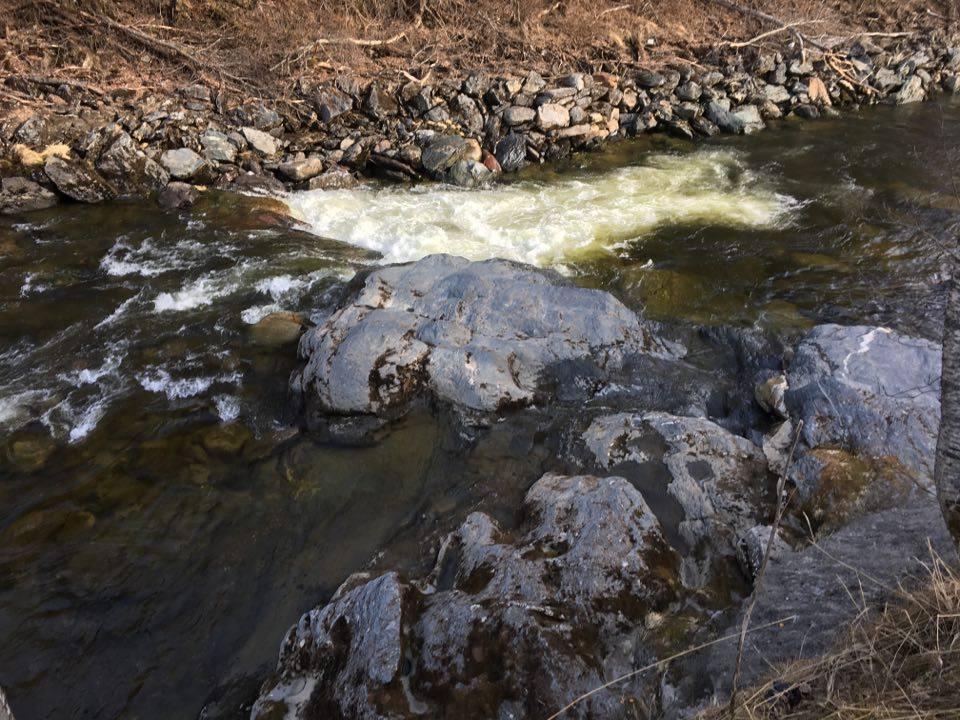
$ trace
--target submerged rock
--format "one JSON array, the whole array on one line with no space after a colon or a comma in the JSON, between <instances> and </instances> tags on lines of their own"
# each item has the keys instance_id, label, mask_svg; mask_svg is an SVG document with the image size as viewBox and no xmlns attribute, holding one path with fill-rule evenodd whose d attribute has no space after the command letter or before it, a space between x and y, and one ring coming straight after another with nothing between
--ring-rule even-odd
<instances>
[{"instance_id":1,"label":"submerged rock","mask_svg":"<svg viewBox=\"0 0 960 720\"><path fill-rule=\"evenodd\" d=\"M159 194L157 200L159 205L165 209L182 209L192 206L196 201L199 196L199 192L196 187L187 183L179 182L170 182Z\"/></svg>"},{"instance_id":2,"label":"submerged rock","mask_svg":"<svg viewBox=\"0 0 960 720\"><path fill-rule=\"evenodd\" d=\"M29 179L21 177L11 177L0 180L0 214L8 215L44 209L55 206L58 201L56 194Z\"/></svg>"},{"instance_id":3,"label":"submerged rock","mask_svg":"<svg viewBox=\"0 0 960 720\"><path fill-rule=\"evenodd\" d=\"M672 599L676 558L667 548L657 521L636 489L622 478L570 477L547 474L527 493L523 510L527 520L514 539L485 514L473 513L444 543L432 574L420 583L406 583L394 572L371 580L362 576L348 580L327 606L307 613L289 632L281 648L277 670L255 704L251 717L258 720L274 717L431 717L486 718L533 717L547 714L578 695L653 658L645 627L650 617ZM639 678L592 696L580 709L589 716L616 718L633 717L624 699L649 691L648 680Z\"/></svg>"},{"instance_id":4,"label":"submerged rock","mask_svg":"<svg viewBox=\"0 0 960 720\"><path fill-rule=\"evenodd\" d=\"M412 264L388 266L372 271L344 304L322 325L308 332L300 342L300 354L306 365L291 378L291 386L306 402L308 425L324 414L384 414L402 408L416 398L433 397L463 412L491 413L548 399L551 369L567 364L567 382L576 382L577 373L568 367L579 363L597 386L630 355L647 354L675 358L678 348L657 338L639 318L608 293L568 286L554 273L506 261L473 262L449 255L434 255Z\"/></svg>"}]
</instances>

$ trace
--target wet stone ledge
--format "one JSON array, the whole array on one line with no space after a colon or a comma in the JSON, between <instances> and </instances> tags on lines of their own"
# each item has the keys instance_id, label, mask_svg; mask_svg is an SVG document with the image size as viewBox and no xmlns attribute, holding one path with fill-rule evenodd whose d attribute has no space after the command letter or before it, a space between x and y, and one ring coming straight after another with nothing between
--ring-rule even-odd
<instances>
[{"instance_id":1,"label":"wet stone ledge","mask_svg":"<svg viewBox=\"0 0 960 720\"><path fill-rule=\"evenodd\" d=\"M801 57L755 49L716 51L692 65L630 71L622 76L601 72L544 77L535 72L501 75L475 73L436 82L364 80L343 74L322 85L301 85L297 103L248 102L203 84L188 86L172 96L136 96L121 90L98 98L66 85L53 91L60 109L41 114L20 108L0 124L0 176L7 179L0 190L0 213L13 214L46 207L58 199L94 203L118 197L155 196L173 207L184 206L184 192L162 193L169 183L272 192L346 187L367 176L406 182L433 180L463 186L479 186L530 164L556 160L612 141L652 131L692 141L721 134L751 134L782 118L812 120L871 103L908 104L960 89L960 41L921 34L906 38L861 38L825 54L809 48Z\"/></svg>"}]
</instances>

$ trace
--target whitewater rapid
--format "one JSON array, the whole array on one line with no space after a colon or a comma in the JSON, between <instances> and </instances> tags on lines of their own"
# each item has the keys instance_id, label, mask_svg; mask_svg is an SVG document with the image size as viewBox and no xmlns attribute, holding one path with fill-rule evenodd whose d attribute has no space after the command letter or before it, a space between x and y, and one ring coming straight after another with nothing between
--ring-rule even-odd
<instances>
[{"instance_id":1,"label":"whitewater rapid","mask_svg":"<svg viewBox=\"0 0 960 720\"><path fill-rule=\"evenodd\" d=\"M380 253L385 262L408 262L433 253L452 253L476 260L498 257L544 266L556 266L595 254L609 253L666 225L707 225L749 228L771 227L783 223L796 202L788 196L775 192L764 179L753 174L733 151L711 149L680 155L662 153L647 156L641 164L595 173L568 176L549 180L522 180L477 190L464 190L441 185L414 187L375 187L297 192L280 198L289 206L291 214L316 234Z\"/></svg>"}]
</instances>

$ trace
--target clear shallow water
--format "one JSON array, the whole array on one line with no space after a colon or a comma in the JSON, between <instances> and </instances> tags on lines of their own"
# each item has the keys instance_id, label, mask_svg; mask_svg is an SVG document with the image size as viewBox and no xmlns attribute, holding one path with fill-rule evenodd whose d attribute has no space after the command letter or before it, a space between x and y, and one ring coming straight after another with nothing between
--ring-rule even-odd
<instances>
[{"instance_id":1,"label":"clear shallow water","mask_svg":"<svg viewBox=\"0 0 960 720\"><path fill-rule=\"evenodd\" d=\"M212 687L233 676L255 676L272 663L283 631L301 612L322 599L349 573L370 564L425 562L435 536L469 510L482 506L508 521L519 496L546 469L564 470L542 429L494 429L469 447L424 415L411 417L371 447L346 448L320 444L291 432L283 415L284 393L295 350L253 344L250 325L272 309L313 311L336 283L383 255L401 260L440 250L478 257L501 255L557 267L578 283L610 290L649 316L668 321L763 326L788 332L822 321L882 323L931 337L939 332L943 252L959 230L950 150L960 145L960 106L924 106L795 125L747 139L728 139L695 149L663 139L637 141L554 168L536 169L494 191L469 192L433 187L306 194L285 199L317 235L286 227L273 204L213 196L188 214L166 214L144 204L65 208L0 223L0 680L20 718L195 717Z\"/></svg>"}]
</instances>

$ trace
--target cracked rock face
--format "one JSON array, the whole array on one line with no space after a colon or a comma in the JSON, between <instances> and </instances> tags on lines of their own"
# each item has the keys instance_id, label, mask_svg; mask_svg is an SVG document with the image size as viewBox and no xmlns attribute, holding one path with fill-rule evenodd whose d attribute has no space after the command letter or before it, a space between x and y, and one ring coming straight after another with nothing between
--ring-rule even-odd
<instances>
[{"instance_id":1,"label":"cracked rock face","mask_svg":"<svg viewBox=\"0 0 960 720\"><path fill-rule=\"evenodd\" d=\"M621 477L570 477L547 474L530 489L524 502L525 525L514 535L502 532L490 517L474 512L445 542L432 575L417 583L406 583L394 572L372 580L360 576L347 581L328 605L305 614L283 642L277 670L255 705L251 718L390 717L520 718L546 716L576 696L652 660L644 620L672 599L676 559L665 543L656 519L636 489ZM571 717L633 717L627 698L644 694L644 681L638 679L597 694L573 711Z\"/></svg>"},{"instance_id":2,"label":"cracked rock face","mask_svg":"<svg viewBox=\"0 0 960 720\"><path fill-rule=\"evenodd\" d=\"M656 338L635 314L608 293L567 286L557 275L506 261L473 262L447 255L434 255L412 264L383 267L369 274L357 292L322 325L307 333L300 342L300 354L306 366L291 379L292 390L303 394L309 420L325 414L380 415L402 407L417 397L429 396L467 412L488 413L531 404L544 398L551 370L565 364L564 380L570 382L570 364L589 366L592 383L602 382L604 374L620 368L626 358L643 354L674 358L683 350Z\"/></svg>"},{"instance_id":3,"label":"cracked rock face","mask_svg":"<svg viewBox=\"0 0 960 720\"><path fill-rule=\"evenodd\" d=\"M883 327L823 325L813 329L799 344L787 375L789 389L784 396L791 417L804 420L803 441L808 448L839 448L858 455L876 458L893 457L920 480L929 482L932 477L940 411L939 380L941 373L941 347L933 342L903 336Z\"/></svg>"},{"instance_id":4,"label":"cracked rock face","mask_svg":"<svg viewBox=\"0 0 960 720\"><path fill-rule=\"evenodd\" d=\"M627 462L637 463L643 473L657 478L666 472L666 491L676 502L682 514L677 530L692 552L683 562L683 581L689 588L706 585L712 575L712 559L717 554L733 558L737 555L738 538L748 531L772 505L772 490L775 484L761 449L748 440L733 434L705 418L679 417L659 412L624 413L596 418L582 437L600 467L608 468Z\"/></svg>"}]
</instances>

